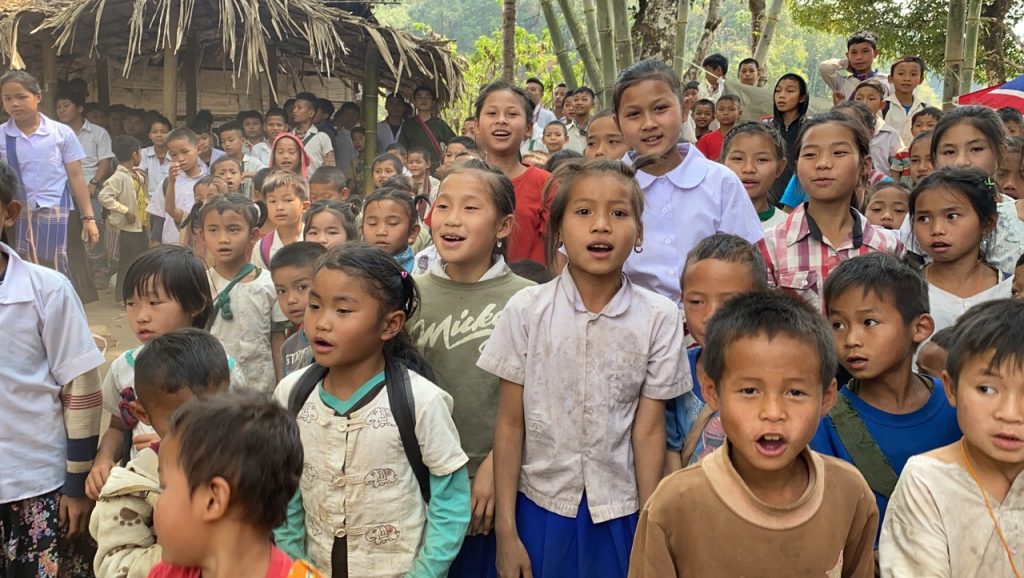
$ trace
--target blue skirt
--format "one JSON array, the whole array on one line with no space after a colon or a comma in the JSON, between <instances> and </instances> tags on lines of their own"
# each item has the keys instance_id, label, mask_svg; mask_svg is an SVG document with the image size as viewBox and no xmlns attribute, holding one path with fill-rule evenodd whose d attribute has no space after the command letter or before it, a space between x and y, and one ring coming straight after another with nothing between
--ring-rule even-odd
<instances>
[{"instance_id":1,"label":"blue skirt","mask_svg":"<svg viewBox=\"0 0 1024 578\"><path fill-rule=\"evenodd\" d=\"M597 524L593 522L589 512L587 498L584 493L575 518L568 518L545 510L520 493L517 498L516 513L518 532L531 561L533 576L537 578L625 578L628 572L629 558L638 521L638 513Z\"/></svg>"},{"instance_id":2,"label":"blue skirt","mask_svg":"<svg viewBox=\"0 0 1024 578\"><path fill-rule=\"evenodd\" d=\"M497 578L496 561L496 538L493 530L487 535L466 536L458 555L453 562L448 573L448 578Z\"/></svg>"}]
</instances>

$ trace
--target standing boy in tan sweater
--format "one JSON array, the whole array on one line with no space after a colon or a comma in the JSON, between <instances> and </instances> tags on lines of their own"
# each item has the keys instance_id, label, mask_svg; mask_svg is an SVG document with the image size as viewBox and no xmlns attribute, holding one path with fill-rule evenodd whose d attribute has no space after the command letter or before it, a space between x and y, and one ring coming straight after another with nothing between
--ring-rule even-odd
<instances>
[{"instance_id":1,"label":"standing boy in tan sweater","mask_svg":"<svg viewBox=\"0 0 1024 578\"><path fill-rule=\"evenodd\" d=\"M663 481L642 510L632 552L629 578L720 576L806 576L871 578L874 574L873 542L879 519L874 497L858 471L844 462L812 452L807 447L821 416L828 412L836 400L836 361L831 332L824 318L807 305L781 293L757 292L738 297L723 305L707 327L700 381L706 402L719 413L728 442L698 464L670 475Z\"/></svg>"}]
</instances>

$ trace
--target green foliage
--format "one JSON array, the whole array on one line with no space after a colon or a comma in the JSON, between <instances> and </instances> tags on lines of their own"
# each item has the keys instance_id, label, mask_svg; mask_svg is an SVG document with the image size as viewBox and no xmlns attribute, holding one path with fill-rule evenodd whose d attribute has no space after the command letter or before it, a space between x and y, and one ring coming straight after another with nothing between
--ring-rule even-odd
<instances>
[{"instance_id":1,"label":"green foliage","mask_svg":"<svg viewBox=\"0 0 1024 578\"><path fill-rule=\"evenodd\" d=\"M501 0L446 0L440 3L433 0L406 0L399 4L374 7L374 13L380 22L390 26L423 32L434 31L455 41L460 52L465 55L473 49L478 38L501 28ZM546 28L538 0L517 0L517 24L538 35Z\"/></svg>"}]
</instances>

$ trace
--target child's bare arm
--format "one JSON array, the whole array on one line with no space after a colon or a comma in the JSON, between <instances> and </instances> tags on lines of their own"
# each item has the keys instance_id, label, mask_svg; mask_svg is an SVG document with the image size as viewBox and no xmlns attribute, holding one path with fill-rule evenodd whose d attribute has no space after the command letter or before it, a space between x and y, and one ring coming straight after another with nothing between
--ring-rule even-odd
<instances>
[{"instance_id":1,"label":"child's bare arm","mask_svg":"<svg viewBox=\"0 0 1024 578\"><path fill-rule=\"evenodd\" d=\"M98 499L103 486L109 476L111 470L116 464L122 455L124 440L125 425L119 416L111 415L109 427L101 437L95 460L86 482L86 495L94 501Z\"/></svg>"},{"instance_id":2,"label":"child's bare arm","mask_svg":"<svg viewBox=\"0 0 1024 578\"><path fill-rule=\"evenodd\" d=\"M499 403L495 428L495 438L493 451L495 496L495 531L497 539L497 563L500 576L532 576L530 561L524 546L518 536L515 505L522 462L525 428L522 385L502 379L500 383Z\"/></svg>"},{"instance_id":3,"label":"child's bare arm","mask_svg":"<svg viewBox=\"0 0 1024 578\"><path fill-rule=\"evenodd\" d=\"M632 444L634 455L634 463L640 507L642 508L661 480L664 470L666 441L664 420L665 412L665 402L641 396L632 429Z\"/></svg>"}]
</instances>

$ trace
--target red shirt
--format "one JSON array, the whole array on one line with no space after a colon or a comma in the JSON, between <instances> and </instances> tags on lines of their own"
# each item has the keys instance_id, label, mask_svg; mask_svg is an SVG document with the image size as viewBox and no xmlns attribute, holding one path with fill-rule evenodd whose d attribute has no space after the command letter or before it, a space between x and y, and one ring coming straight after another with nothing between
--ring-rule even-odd
<instances>
[{"instance_id":1,"label":"red shirt","mask_svg":"<svg viewBox=\"0 0 1024 578\"><path fill-rule=\"evenodd\" d=\"M720 158L724 141L724 134L719 130L715 130L704 135L699 138L696 144L696 148L708 159L717 162Z\"/></svg>"},{"instance_id":2,"label":"red shirt","mask_svg":"<svg viewBox=\"0 0 1024 578\"><path fill-rule=\"evenodd\" d=\"M542 200L542 190L551 174L531 165L523 174L512 180L516 197L513 229L508 241L508 263L528 258L546 265L545 246L545 239L547 231L548 207Z\"/></svg>"},{"instance_id":3,"label":"red shirt","mask_svg":"<svg viewBox=\"0 0 1024 578\"><path fill-rule=\"evenodd\" d=\"M292 560L281 550L276 547L272 547L270 563L266 578L321 578L321 574L303 563L293 564ZM149 573L148 578L201 578L201 569L176 566L165 562L159 562Z\"/></svg>"}]
</instances>

